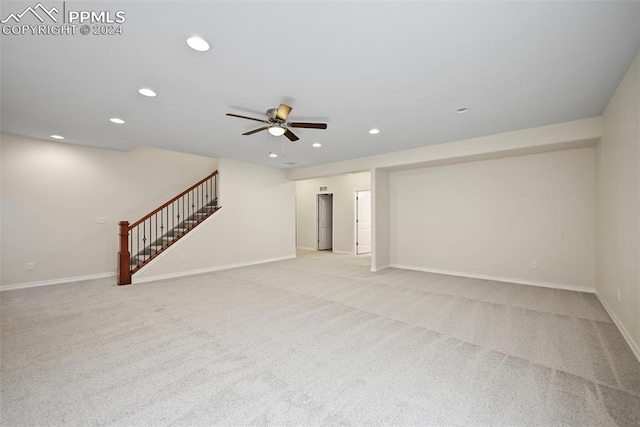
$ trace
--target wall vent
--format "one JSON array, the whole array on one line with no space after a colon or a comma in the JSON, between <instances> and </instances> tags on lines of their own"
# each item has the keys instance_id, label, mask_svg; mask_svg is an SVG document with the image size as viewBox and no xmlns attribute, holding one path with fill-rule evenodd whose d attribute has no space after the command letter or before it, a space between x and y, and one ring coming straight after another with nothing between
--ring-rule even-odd
<instances>
[{"instance_id":1,"label":"wall vent","mask_svg":"<svg viewBox=\"0 0 640 427\"><path fill-rule=\"evenodd\" d=\"M320 188L319 186L319 191L327 191L327 188L329 187L325 186L321 186Z\"/></svg>"}]
</instances>

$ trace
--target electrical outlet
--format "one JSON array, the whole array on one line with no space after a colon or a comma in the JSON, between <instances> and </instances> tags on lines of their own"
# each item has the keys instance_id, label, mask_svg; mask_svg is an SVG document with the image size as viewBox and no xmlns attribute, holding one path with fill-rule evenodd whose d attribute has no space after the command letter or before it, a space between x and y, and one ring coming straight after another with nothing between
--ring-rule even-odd
<instances>
[{"instance_id":1,"label":"electrical outlet","mask_svg":"<svg viewBox=\"0 0 640 427\"><path fill-rule=\"evenodd\" d=\"M32 262L28 262L30 263L27 263L26 267L27 271L33 271L35 268L35 264Z\"/></svg>"},{"instance_id":2,"label":"electrical outlet","mask_svg":"<svg viewBox=\"0 0 640 427\"><path fill-rule=\"evenodd\" d=\"M531 268L534 269L538 269L538 262L536 261L531 261Z\"/></svg>"}]
</instances>

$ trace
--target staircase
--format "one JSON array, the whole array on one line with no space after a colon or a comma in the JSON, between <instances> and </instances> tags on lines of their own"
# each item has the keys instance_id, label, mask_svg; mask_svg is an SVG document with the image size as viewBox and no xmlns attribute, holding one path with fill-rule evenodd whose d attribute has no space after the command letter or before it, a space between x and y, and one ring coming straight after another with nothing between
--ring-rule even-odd
<instances>
[{"instance_id":1,"label":"staircase","mask_svg":"<svg viewBox=\"0 0 640 427\"><path fill-rule=\"evenodd\" d=\"M160 254L220 209L217 199L217 171L214 172L134 223L130 225L128 221L120 221L120 248L118 254L118 285L124 285L132 283L132 275L149 263Z\"/></svg>"}]
</instances>

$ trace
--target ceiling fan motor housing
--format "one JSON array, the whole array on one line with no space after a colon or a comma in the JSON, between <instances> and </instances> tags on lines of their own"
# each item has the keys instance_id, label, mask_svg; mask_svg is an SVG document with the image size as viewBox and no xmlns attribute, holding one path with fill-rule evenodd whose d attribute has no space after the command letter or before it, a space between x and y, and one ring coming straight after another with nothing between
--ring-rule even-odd
<instances>
[{"instance_id":1,"label":"ceiling fan motor housing","mask_svg":"<svg viewBox=\"0 0 640 427\"><path fill-rule=\"evenodd\" d=\"M277 109L275 108L271 108L266 111L266 115L269 121L276 121Z\"/></svg>"}]
</instances>

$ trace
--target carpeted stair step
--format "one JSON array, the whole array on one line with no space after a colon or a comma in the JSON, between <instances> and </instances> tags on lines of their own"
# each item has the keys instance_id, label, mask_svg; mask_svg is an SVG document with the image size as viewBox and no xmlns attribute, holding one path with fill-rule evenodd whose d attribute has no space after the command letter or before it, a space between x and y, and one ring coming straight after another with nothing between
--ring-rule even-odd
<instances>
[{"instance_id":1,"label":"carpeted stair step","mask_svg":"<svg viewBox=\"0 0 640 427\"><path fill-rule=\"evenodd\" d=\"M162 245L150 245L150 246L141 251L136 255L139 256L146 256L148 257L155 254L160 251L163 247Z\"/></svg>"},{"instance_id":2,"label":"carpeted stair step","mask_svg":"<svg viewBox=\"0 0 640 427\"><path fill-rule=\"evenodd\" d=\"M163 237L168 236L174 237L179 236L185 233L186 230L187 232L187 228L177 227L175 228L163 235Z\"/></svg>"},{"instance_id":3,"label":"carpeted stair step","mask_svg":"<svg viewBox=\"0 0 640 427\"><path fill-rule=\"evenodd\" d=\"M151 255L136 255L131 258L131 264L135 266L136 266L143 263L150 258L151 258Z\"/></svg>"}]
</instances>

